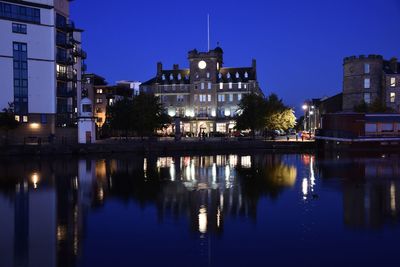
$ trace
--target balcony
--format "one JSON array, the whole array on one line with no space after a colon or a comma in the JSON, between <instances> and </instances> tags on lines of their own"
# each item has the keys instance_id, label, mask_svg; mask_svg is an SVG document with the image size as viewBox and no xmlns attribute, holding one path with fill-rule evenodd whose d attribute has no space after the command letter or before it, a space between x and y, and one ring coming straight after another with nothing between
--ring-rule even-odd
<instances>
[{"instance_id":1,"label":"balcony","mask_svg":"<svg viewBox=\"0 0 400 267\"><path fill-rule=\"evenodd\" d=\"M86 72L87 70L87 65L83 63L81 66L81 70L82 72Z\"/></svg>"},{"instance_id":2,"label":"balcony","mask_svg":"<svg viewBox=\"0 0 400 267\"><path fill-rule=\"evenodd\" d=\"M83 59L86 59L87 58L87 54L84 50L77 48L73 50L72 54L77 57L79 57Z\"/></svg>"},{"instance_id":3,"label":"balcony","mask_svg":"<svg viewBox=\"0 0 400 267\"><path fill-rule=\"evenodd\" d=\"M74 91L74 88L65 86L62 86L57 88L57 97L68 98L76 97L77 95L76 88Z\"/></svg>"},{"instance_id":4,"label":"balcony","mask_svg":"<svg viewBox=\"0 0 400 267\"><path fill-rule=\"evenodd\" d=\"M63 65L74 65L75 63L73 58L69 56L57 55L56 60L57 63Z\"/></svg>"},{"instance_id":5,"label":"balcony","mask_svg":"<svg viewBox=\"0 0 400 267\"><path fill-rule=\"evenodd\" d=\"M56 44L57 46L62 47L68 49L72 49L74 46L73 41L72 43L71 39L60 38L56 38Z\"/></svg>"},{"instance_id":6,"label":"balcony","mask_svg":"<svg viewBox=\"0 0 400 267\"><path fill-rule=\"evenodd\" d=\"M68 81L76 81L77 79L77 74L76 74L72 72L57 72L57 80Z\"/></svg>"},{"instance_id":7,"label":"balcony","mask_svg":"<svg viewBox=\"0 0 400 267\"><path fill-rule=\"evenodd\" d=\"M76 29L75 25L73 21L69 20L70 21L60 21L57 23L56 24L56 28L59 30L66 32L74 32Z\"/></svg>"}]
</instances>

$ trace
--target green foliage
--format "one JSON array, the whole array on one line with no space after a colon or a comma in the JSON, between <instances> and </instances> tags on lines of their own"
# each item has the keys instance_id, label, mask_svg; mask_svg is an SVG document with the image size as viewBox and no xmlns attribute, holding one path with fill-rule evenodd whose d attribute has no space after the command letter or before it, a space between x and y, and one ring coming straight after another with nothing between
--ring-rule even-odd
<instances>
[{"instance_id":1,"label":"green foliage","mask_svg":"<svg viewBox=\"0 0 400 267\"><path fill-rule=\"evenodd\" d=\"M293 110L284 105L283 101L275 94L271 94L266 98L252 94L244 96L239 105L240 113L236 118L237 129L242 130L250 129L253 133L257 130L261 130L265 129L272 130L287 130L294 127L296 124L296 118Z\"/></svg>"},{"instance_id":2,"label":"green foliage","mask_svg":"<svg viewBox=\"0 0 400 267\"><path fill-rule=\"evenodd\" d=\"M112 130L116 130L123 131L127 137L130 132L135 132L140 136L151 135L154 131L154 130L162 127L166 124L171 122L169 116L164 113L163 107L159 100L159 98L149 94L141 94L131 99L125 99L118 101L112 106L108 108L107 115L108 119L107 120L109 125Z\"/></svg>"},{"instance_id":3,"label":"green foliage","mask_svg":"<svg viewBox=\"0 0 400 267\"><path fill-rule=\"evenodd\" d=\"M354 112L363 113L392 113L395 111L391 108L386 106L384 102L381 98L377 98L370 104L368 104L364 101L363 101L359 104L355 106L354 107Z\"/></svg>"},{"instance_id":4,"label":"green foliage","mask_svg":"<svg viewBox=\"0 0 400 267\"><path fill-rule=\"evenodd\" d=\"M12 103L9 103L9 104L8 108L4 108L2 113L0 113L0 130L6 131L7 132L10 130L16 129L19 125L19 123L15 120L15 116Z\"/></svg>"}]
</instances>

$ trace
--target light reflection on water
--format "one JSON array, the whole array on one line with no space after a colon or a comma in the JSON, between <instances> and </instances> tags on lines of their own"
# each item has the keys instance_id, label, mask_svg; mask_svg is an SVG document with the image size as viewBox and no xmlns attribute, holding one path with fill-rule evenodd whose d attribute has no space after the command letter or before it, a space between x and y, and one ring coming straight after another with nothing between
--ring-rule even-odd
<instances>
[{"instance_id":1,"label":"light reflection on water","mask_svg":"<svg viewBox=\"0 0 400 267\"><path fill-rule=\"evenodd\" d=\"M156 245L165 241L164 237L151 231L153 224L177 236L185 236L174 245L185 249L198 239L201 246L182 258L182 262L195 259L199 254L207 259L203 263L209 266L217 266L226 256L226 250L240 247L240 254L252 256L253 265L263 262L264 254L254 252L266 246L271 246L271 251L288 246L279 244L284 239L294 243L307 241L326 242L316 233L322 229L342 229L336 234L346 239L353 234L346 229L364 230L364 234L369 238L371 234L369 230L382 231L389 227L398 233L400 191L399 184L400 165L396 156L365 158L339 157L317 157L308 154L296 155L262 154L154 157L144 158L122 155L111 158L90 158L86 159L68 158L45 160L9 160L0 165L0 266L108 266L99 258L99 236L93 233L105 219L107 226L102 232L121 230L124 234L100 242L104 247L135 246L135 240L146 242L138 237L139 232L133 235L132 226L157 242L152 244L154 254L161 253L162 248ZM242 247L230 241L242 231L246 231L247 245ZM109 256L118 256L121 261L133 262L129 255L123 254L117 249L108 249ZM144 222L129 226L121 223L129 220L132 214ZM277 255L268 260L277 263L284 261L288 264L295 263ZM139 252L135 262L150 263ZM365 246L364 238L351 236L361 246ZM281 238L274 235L283 228L292 235L281 233ZM279 223L268 217L269 213L281 218ZM232 254L231 266L241 266ZM177 251L168 253L175 258L181 254ZM215 242L218 252L213 253L212 246ZM102 222L92 219L102 215ZM319 245L314 244L311 248L318 251ZM105 214L118 214L114 218ZM365 258L366 264L374 262ZM117 241L128 236L126 241ZM144 212L154 212L154 216ZM151 264L159 262L155 259Z\"/></svg>"}]
</instances>

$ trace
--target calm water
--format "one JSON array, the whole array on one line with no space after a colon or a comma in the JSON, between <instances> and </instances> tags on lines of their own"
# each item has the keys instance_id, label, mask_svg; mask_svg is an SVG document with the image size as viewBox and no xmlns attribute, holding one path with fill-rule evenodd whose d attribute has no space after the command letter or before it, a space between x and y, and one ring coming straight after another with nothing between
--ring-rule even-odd
<instances>
[{"instance_id":1,"label":"calm water","mask_svg":"<svg viewBox=\"0 0 400 267\"><path fill-rule=\"evenodd\" d=\"M52 266L282 266L399 266L400 262L400 156L384 155L359 157L338 155L322 157L304 154L281 155L277 154L190 156L140 158L128 155L90 159L68 158L37 160L25 159L3 160L0 164L0 267L24 266L41 267Z\"/></svg>"}]
</instances>

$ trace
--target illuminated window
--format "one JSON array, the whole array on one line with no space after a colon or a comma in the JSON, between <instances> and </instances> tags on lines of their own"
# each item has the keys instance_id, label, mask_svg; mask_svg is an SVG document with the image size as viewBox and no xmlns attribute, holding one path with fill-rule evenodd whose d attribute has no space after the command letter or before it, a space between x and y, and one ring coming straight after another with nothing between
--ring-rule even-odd
<instances>
[{"instance_id":1,"label":"illuminated window","mask_svg":"<svg viewBox=\"0 0 400 267\"><path fill-rule=\"evenodd\" d=\"M18 115L16 115L15 118L16 121L20 122L20 116Z\"/></svg>"},{"instance_id":2,"label":"illuminated window","mask_svg":"<svg viewBox=\"0 0 400 267\"><path fill-rule=\"evenodd\" d=\"M371 94L369 93L364 93L364 102L368 104L372 103L371 102Z\"/></svg>"},{"instance_id":3,"label":"illuminated window","mask_svg":"<svg viewBox=\"0 0 400 267\"><path fill-rule=\"evenodd\" d=\"M229 84L229 89L232 89L233 85L231 81Z\"/></svg>"},{"instance_id":4,"label":"illuminated window","mask_svg":"<svg viewBox=\"0 0 400 267\"><path fill-rule=\"evenodd\" d=\"M204 90L205 88L205 84L203 83L201 83L201 90Z\"/></svg>"},{"instance_id":5,"label":"illuminated window","mask_svg":"<svg viewBox=\"0 0 400 267\"><path fill-rule=\"evenodd\" d=\"M247 84L244 84L244 88L247 89Z\"/></svg>"},{"instance_id":6,"label":"illuminated window","mask_svg":"<svg viewBox=\"0 0 400 267\"><path fill-rule=\"evenodd\" d=\"M172 80L174 79L173 74L170 74L169 79Z\"/></svg>"},{"instance_id":7,"label":"illuminated window","mask_svg":"<svg viewBox=\"0 0 400 267\"><path fill-rule=\"evenodd\" d=\"M229 102L233 102L233 94L229 94Z\"/></svg>"},{"instance_id":8,"label":"illuminated window","mask_svg":"<svg viewBox=\"0 0 400 267\"><path fill-rule=\"evenodd\" d=\"M241 89L242 87L242 83L240 81L238 84L238 89Z\"/></svg>"},{"instance_id":9,"label":"illuminated window","mask_svg":"<svg viewBox=\"0 0 400 267\"><path fill-rule=\"evenodd\" d=\"M236 72L235 76L236 74L236 78L239 78L240 76L238 72Z\"/></svg>"},{"instance_id":10,"label":"illuminated window","mask_svg":"<svg viewBox=\"0 0 400 267\"><path fill-rule=\"evenodd\" d=\"M396 99L396 93L392 92L390 94L390 103L395 103Z\"/></svg>"},{"instance_id":11,"label":"illuminated window","mask_svg":"<svg viewBox=\"0 0 400 267\"><path fill-rule=\"evenodd\" d=\"M97 89L96 93L97 91L97 94L102 94L103 93L103 89Z\"/></svg>"},{"instance_id":12,"label":"illuminated window","mask_svg":"<svg viewBox=\"0 0 400 267\"><path fill-rule=\"evenodd\" d=\"M238 101L241 101L242 97L242 94L238 94L237 97L238 97Z\"/></svg>"},{"instance_id":13,"label":"illuminated window","mask_svg":"<svg viewBox=\"0 0 400 267\"><path fill-rule=\"evenodd\" d=\"M390 80L390 86L392 87L396 87L396 78L394 77L393 76Z\"/></svg>"},{"instance_id":14,"label":"illuminated window","mask_svg":"<svg viewBox=\"0 0 400 267\"><path fill-rule=\"evenodd\" d=\"M209 77L210 79L210 73L208 71L206 75L208 79Z\"/></svg>"},{"instance_id":15,"label":"illuminated window","mask_svg":"<svg viewBox=\"0 0 400 267\"><path fill-rule=\"evenodd\" d=\"M22 119L23 117L22 121L25 123L29 122L28 121L28 116L23 116Z\"/></svg>"},{"instance_id":16,"label":"illuminated window","mask_svg":"<svg viewBox=\"0 0 400 267\"><path fill-rule=\"evenodd\" d=\"M370 72L370 64L366 63L364 65L364 72L365 74L369 74Z\"/></svg>"},{"instance_id":17,"label":"illuminated window","mask_svg":"<svg viewBox=\"0 0 400 267\"><path fill-rule=\"evenodd\" d=\"M222 91L223 87L223 85L222 81L219 85L219 87Z\"/></svg>"},{"instance_id":18,"label":"illuminated window","mask_svg":"<svg viewBox=\"0 0 400 267\"><path fill-rule=\"evenodd\" d=\"M103 103L103 99L101 98L97 98L96 101L97 104L99 104Z\"/></svg>"},{"instance_id":19,"label":"illuminated window","mask_svg":"<svg viewBox=\"0 0 400 267\"><path fill-rule=\"evenodd\" d=\"M177 80L181 80L182 78L181 74L178 74L177 78L179 79Z\"/></svg>"},{"instance_id":20,"label":"illuminated window","mask_svg":"<svg viewBox=\"0 0 400 267\"><path fill-rule=\"evenodd\" d=\"M230 79L231 77L231 75L228 71L227 76L227 78Z\"/></svg>"},{"instance_id":21,"label":"illuminated window","mask_svg":"<svg viewBox=\"0 0 400 267\"><path fill-rule=\"evenodd\" d=\"M208 89L211 90L212 88L212 83L210 81L208 84Z\"/></svg>"},{"instance_id":22,"label":"illuminated window","mask_svg":"<svg viewBox=\"0 0 400 267\"><path fill-rule=\"evenodd\" d=\"M162 75L162 79L164 82L166 78L164 74Z\"/></svg>"},{"instance_id":23,"label":"illuminated window","mask_svg":"<svg viewBox=\"0 0 400 267\"><path fill-rule=\"evenodd\" d=\"M221 94L219 94L218 97L218 102L224 102L225 100L225 95Z\"/></svg>"},{"instance_id":24,"label":"illuminated window","mask_svg":"<svg viewBox=\"0 0 400 267\"><path fill-rule=\"evenodd\" d=\"M364 81L364 87L365 89L369 89L370 87L370 81L371 83L370 78L365 78Z\"/></svg>"},{"instance_id":25,"label":"illuminated window","mask_svg":"<svg viewBox=\"0 0 400 267\"><path fill-rule=\"evenodd\" d=\"M244 77L247 78L248 78L248 72L245 72Z\"/></svg>"},{"instance_id":26,"label":"illuminated window","mask_svg":"<svg viewBox=\"0 0 400 267\"><path fill-rule=\"evenodd\" d=\"M209 93L207 96L208 98L208 102L211 102L212 101L212 97Z\"/></svg>"},{"instance_id":27,"label":"illuminated window","mask_svg":"<svg viewBox=\"0 0 400 267\"><path fill-rule=\"evenodd\" d=\"M222 74L220 72L218 75L219 80L220 79L222 78Z\"/></svg>"}]
</instances>

